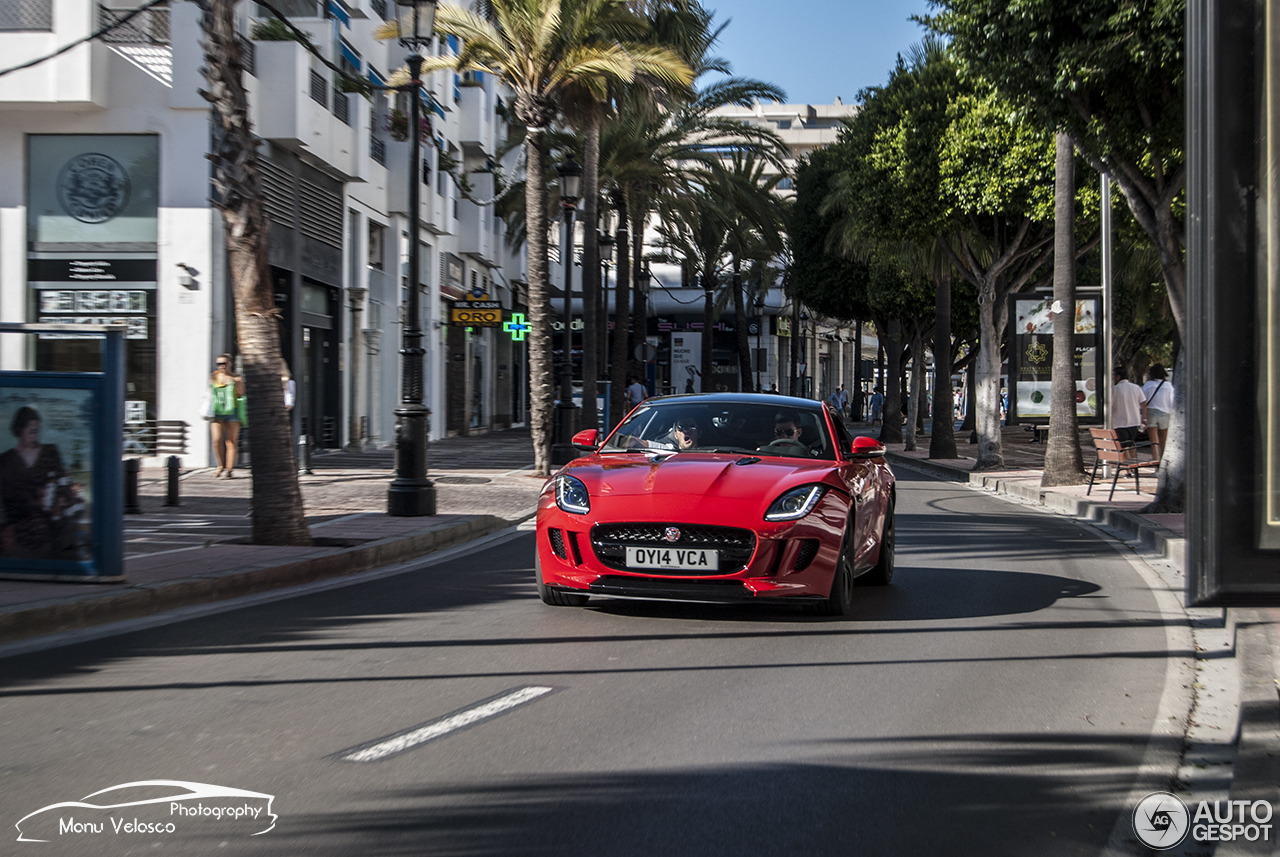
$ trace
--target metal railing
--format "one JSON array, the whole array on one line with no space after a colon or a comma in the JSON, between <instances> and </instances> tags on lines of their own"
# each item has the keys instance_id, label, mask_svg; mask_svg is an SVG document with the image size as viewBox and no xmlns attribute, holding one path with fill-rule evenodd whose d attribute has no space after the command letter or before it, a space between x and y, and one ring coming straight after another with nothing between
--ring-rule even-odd
<instances>
[{"instance_id":1,"label":"metal railing","mask_svg":"<svg viewBox=\"0 0 1280 857\"><path fill-rule=\"evenodd\" d=\"M335 90L333 102L333 115L340 121L349 126L351 125L350 108L350 96L346 93Z\"/></svg>"},{"instance_id":2,"label":"metal railing","mask_svg":"<svg viewBox=\"0 0 1280 857\"><path fill-rule=\"evenodd\" d=\"M102 40L110 44L147 45L170 45L170 10L166 7L158 6L143 11L103 35ZM113 9L99 4L99 27L107 27L116 24L124 19L131 10L127 9Z\"/></svg>"},{"instance_id":3,"label":"metal railing","mask_svg":"<svg viewBox=\"0 0 1280 857\"><path fill-rule=\"evenodd\" d=\"M370 154L373 160L384 166L386 165L386 142L375 136L371 136L370 143Z\"/></svg>"},{"instance_id":4,"label":"metal railing","mask_svg":"<svg viewBox=\"0 0 1280 857\"><path fill-rule=\"evenodd\" d=\"M187 446L189 425L184 421L172 420L145 420L124 422L122 454L126 456L183 455L187 454Z\"/></svg>"},{"instance_id":5,"label":"metal railing","mask_svg":"<svg viewBox=\"0 0 1280 857\"><path fill-rule=\"evenodd\" d=\"M53 28L52 0L5 0L0 6L0 32L51 32Z\"/></svg>"},{"instance_id":6,"label":"metal railing","mask_svg":"<svg viewBox=\"0 0 1280 857\"><path fill-rule=\"evenodd\" d=\"M370 4L373 11L383 20L387 20L388 16L387 11L387 6L385 0L371 0Z\"/></svg>"},{"instance_id":7,"label":"metal railing","mask_svg":"<svg viewBox=\"0 0 1280 857\"><path fill-rule=\"evenodd\" d=\"M323 76L315 70L311 68L310 73L310 98L323 106L327 106L327 93L328 87L327 82Z\"/></svg>"}]
</instances>

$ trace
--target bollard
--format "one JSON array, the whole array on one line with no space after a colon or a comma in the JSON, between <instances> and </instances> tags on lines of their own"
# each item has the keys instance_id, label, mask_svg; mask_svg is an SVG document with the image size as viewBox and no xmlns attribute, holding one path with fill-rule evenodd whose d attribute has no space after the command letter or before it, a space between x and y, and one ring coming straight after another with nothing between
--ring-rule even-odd
<instances>
[{"instance_id":1,"label":"bollard","mask_svg":"<svg viewBox=\"0 0 1280 857\"><path fill-rule=\"evenodd\" d=\"M169 456L167 460L167 492L165 506L180 506L179 493L180 459L176 456Z\"/></svg>"},{"instance_id":2,"label":"bollard","mask_svg":"<svg viewBox=\"0 0 1280 857\"><path fill-rule=\"evenodd\" d=\"M131 458L124 461L124 498L125 512L129 514L140 514L142 510L139 505L138 484L140 465L140 459Z\"/></svg>"},{"instance_id":3,"label":"bollard","mask_svg":"<svg viewBox=\"0 0 1280 857\"><path fill-rule=\"evenodd\" d=\"M298 448L298 457L299 475L314 475L311 469L309 436L305 434L299 435Z\"/></svg>"}]
</instances>

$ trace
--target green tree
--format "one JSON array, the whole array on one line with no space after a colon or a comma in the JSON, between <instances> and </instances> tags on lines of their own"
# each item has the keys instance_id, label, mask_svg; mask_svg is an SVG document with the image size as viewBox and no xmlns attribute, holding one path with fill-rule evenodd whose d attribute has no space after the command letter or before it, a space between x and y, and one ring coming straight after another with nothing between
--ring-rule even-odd
<instances>
[{"instance_id":1,"label":"green tree","mask_svg":"<svg viewBox=\"0 0 1280 857\"><path fill-rule=\"evenodd\" d=\"M623 0L486 0L487 17L454 5L441 5L436 16L436 32L461 38L464 44L456 57L428 57L423 64L423 73L439 70L478 71L495 75L515 93L514 115L525 128L526 175L539 177L545 174L545 134L560 115L561 102L572 88L587 87L603 100L610 81L632 82L639 75L681 86L692 82L692 72L680 58L666 48L618 40L620 29L628 33L632 24ZM527 275L529 280L531 425L537 475L549 474L553 393L547 248L548 221L546 185L541 181L527 181L526 190Z\"/></svg>"}]
</instances>

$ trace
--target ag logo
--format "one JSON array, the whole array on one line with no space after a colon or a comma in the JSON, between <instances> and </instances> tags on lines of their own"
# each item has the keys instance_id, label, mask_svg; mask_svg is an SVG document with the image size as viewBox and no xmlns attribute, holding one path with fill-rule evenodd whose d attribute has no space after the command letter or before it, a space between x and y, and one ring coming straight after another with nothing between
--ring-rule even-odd
<instances>
[{"instance_id":1,"label":"ag logo","mask_svg":"<svg viewBox=\"0 0 1280 857\"><path fill-rule=\"evenodd\" d=\"M122 166L111 157L96 153L86 153L77 156L66 164L59 175L57 187L58 198L65 211L79 221L93 224L105 222L117 216L125 207L129 198L130 185L128 175Z\"/></svg>"},{"instance_id":2,"label":"ag logo","mask_svg":"<svg viewBox=\"0 0 1280 857\"><path fill-rule=\"evenodd\" d=\"M1183 841L1189 830L1189 813L1184 803L1175 795L1165 792L1157 792L1148 795L1139 802L1133 813L1132 821L1134 830L1140 841L1149 847L1158 850L1173 848Z\"/></svg>"}]
</instances>

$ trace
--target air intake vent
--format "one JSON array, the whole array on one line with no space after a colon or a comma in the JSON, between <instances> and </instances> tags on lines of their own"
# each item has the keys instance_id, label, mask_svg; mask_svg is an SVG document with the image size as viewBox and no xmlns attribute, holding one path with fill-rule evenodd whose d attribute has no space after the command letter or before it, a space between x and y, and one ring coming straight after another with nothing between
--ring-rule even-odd
<instances>
[{"instance_id":1,"label":"air intake vent","mask_svg":"<svg viewBox=\"0 0 1280 857\"><path fill-rule=\"evenodd\" d=\"M798 571L803 570L809 566L816 556L819 548L819 541L815 539L804 539L800 541L800 546L797 556L794 568Z\"/></svg>"},{"instance_id":2,"label":"air intake vent","mask_svg":"<svg viewBox=\"0 0 1280 857\"><path fill-rule=\"evenodd\" d=\"M549 528L548 533L552 549L556 556L561 559L566 559L566 552L563 538L561 530L554 528Z\"/></svg>"}]
</instances>

